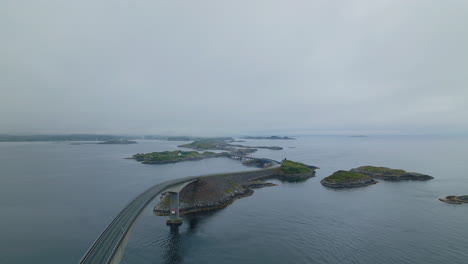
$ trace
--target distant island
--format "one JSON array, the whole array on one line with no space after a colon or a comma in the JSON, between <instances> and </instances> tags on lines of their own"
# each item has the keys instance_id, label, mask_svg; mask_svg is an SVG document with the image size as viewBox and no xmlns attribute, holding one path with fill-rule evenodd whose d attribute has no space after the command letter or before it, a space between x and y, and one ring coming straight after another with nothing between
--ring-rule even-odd
<instances>
[{"instance_id":1,"label":"distant island","mask_svg":"<svg viewBox=\"0 0 468 264\"><path fill-rule=\"evenodd\" d=\"M295 138L291 138L286 136L244 136L239 138L246 139L261 139L278 140L292 140Z\"/></svg>"},{"instance_id":2,"label":"distant island","mask_svg":"<svg viewBox=\"0 0 468 264\"><path fill-rule=\"evenodd\" d=\"M126 140L130 140L138 138L133 136L116 135L96 134L59 134L37 135L16 135L0 134L0 142L30 142L53 141L53 142L60 141L103 141Z\"/></svg>"},{"instance_id":3,"label":"distant island","mask_svg":"<svg viewBox=\"0 0 468 264\"><path fill-rule=\"evenodd\" d=\"M134 144L138 143L136 141L124 140L108 140L110 141L106 141L97 143L98 144Z\"/></svg>"},{"instance_id":4,"label":"distant island","mask_svg":"<svg viewBox=\"0 0 468 264\"><path fill-rule=\"evenodd\" d=\"M459 204L468 203L468 195L464 195L462 196L446 196L446 198L439 198L440 201L453 204Z\"/></svg>"},{"instance_id":5,"label":"distant island","mask_svg":"<svg viewBox=\"0 0 468 264\"><path fill-rule=\"evenodd\" d=\"M241 161L241 163L245 166L255 167L260 168L266 168L274 166L275 164L279 164L279 162L270 159L262 158L257 158L246 156L250 153L256 150L250 149L237 149L230 152L226 152L216 153L208 151L203 152L193 151L183 151L179 150L173 151L151 152L149 153L137 153L126 159L134 159L144 164L165 164L182 162L189 161L194 161L212 158L216 158L223 157Z\"/></svg>"},{"instance_id":6,"label":"distant island","mask_svg":"<svg viewBox=\"0 0 468 264\"><path fill-rule=\"evenodd\" d=\"M408 172L404 170L398 169L392 169L384 167L366 166L362 166L360 167L352 169L349 171L363 174L374 178L386 180L392 180L396 181L401 180L429 180L434 178L428 175L412 172Z\"/></svg>"},{"instance_id":7,"label":"distant island","mask_svg":"<svg viewBox=\"0 0 468 264\"><path fill-rule=\"evenodd\" d=\"M132 156L130 159L134 159L144 164L162 164L175 163L185 161L189 161L200 160L210 158L225 157L229 154L225 152L221 153L207 152L200 153L196 151L182 151L166 151L160 152L142 153L138 153Z\"/></svg>"},{"instance_id":8,"label":"distant island","mask_svg":"<svg viewBox=\"0 0 468 264\"><path fill-rule=\"evenodd\" d=\"M252 195L254 191L251 189L272 186L276 185L263 180L272 179L279 179L285 181L295 181L304 180L314 176L316 167L293 161L285 160L280 167L268 169L245 172L240 172L211 175L198 178L198 181L190 184L180 192L180 212L182 215L223 208L230 204L237 199ZM153 210L156 215L169 215L169 197L164 194Z\"/></svg>"},{"instance_id":9,"label":"distant island","mask_svg":"<svg viewBox=\"0 0 468 264\"><path fill-rule=\"evenodd\" d=\"M190 137L186 136L174 136L170 137L167 137L167 140L170 141L190 141L194 140Z\"/></svg>"},{"instance_id":10,"label":"distant island","mask_svg":"<svg viewBox=\"0 0 468 264\"><path fill-rule=\"evenodd\" d=\"M338 188L345 188L360 187L369 185L379 183L373 179L379 179L396 181L405 180L429 180L434 178L428 175L412 172L407 172L403 170L399 169L393 169L384 167L366 166L360 166L362 167L354 168L349 171L340 170L325 178L321 180L321 184L327 187Z\"/></svg>"},{"instance_id":11,"label":"distant island","mask_svg":"<svg viewBox=\"0 0 468 264\"><path fill-rule=\"evenodd\" d=\"M359 173L341 170L340 170L325 178L319 182L324 186L334 188L346 188L361 187L374 184L378 182L368 176Z\"/></svg>"},{"instance_id":12,"label":"distant island","mask_svg":"<svg viewBox=\"0 0 468 264\"><path fill-rule=\"evenodd\" d=\"M282 150L283 148L282 147L272 146L247 146L235 144L228 143L225 139L205 139L203 140L195 141L191 143L187 144L180 145L177 147L192 148L190 149L201 150L214 150L235 151L237 147L238 148L251 149L263 149L278 150Z\"/></svg>"}]
</instances>

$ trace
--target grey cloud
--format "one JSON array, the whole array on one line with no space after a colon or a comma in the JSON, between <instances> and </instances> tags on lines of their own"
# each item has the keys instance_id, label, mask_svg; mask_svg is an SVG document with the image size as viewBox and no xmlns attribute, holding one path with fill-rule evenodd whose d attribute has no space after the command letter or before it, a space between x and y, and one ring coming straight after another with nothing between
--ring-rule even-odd
<instances>
[{"instance_id":1,"label":"grey cloud","mask_svg":"<svg viewBox=\"0 0 468 264\"><path fill-rule=\"evenodd\" d=\"M415 133L468 131L468 74L468 21L466 17L468 1L446 1L188 1L45 1L1 1L0 86L0 132L64 132L220 134L279 131L286 133L348 133L352 131Z\"/></svg>"}]
</instances>

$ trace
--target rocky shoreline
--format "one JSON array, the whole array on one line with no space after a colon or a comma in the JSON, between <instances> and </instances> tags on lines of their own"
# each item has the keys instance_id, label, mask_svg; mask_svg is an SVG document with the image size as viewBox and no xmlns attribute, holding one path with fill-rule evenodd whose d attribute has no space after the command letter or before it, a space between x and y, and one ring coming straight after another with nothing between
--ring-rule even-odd
<instances>
[{"instance_id":1,"label":"rocky shoreline","mask_svg":"<svg viewBox=\"0 0 468 264\"><path fill-rule=\"evenodd\" d=\"M324 186L332 188L349 188L362 187L375 184L379 182L374 180L373 179L361 181L353 182L348 182L338 183L330 181L324 180L323 178L320 183Z\"/></svg>"},{"instance_id":2,"label":"rocky shoreline","mask_svg":"<svg viewBox=\"0 0 468 264\"><path fill-rule=\"evenodd\" d=\"M459 204L468 203L468 195L459 196L455 196L451 195L453 196L447 196L444 198L439 198L439 200L446 203L455 204Z\"/></svg>"}]
</instances>

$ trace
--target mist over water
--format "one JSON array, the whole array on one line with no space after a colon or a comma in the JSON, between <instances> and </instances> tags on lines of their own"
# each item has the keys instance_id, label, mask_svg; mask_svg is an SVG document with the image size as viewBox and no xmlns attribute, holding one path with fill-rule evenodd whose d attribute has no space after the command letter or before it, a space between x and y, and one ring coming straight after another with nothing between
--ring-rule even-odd
<instances>
[{"instance_id":1,"label":"mist over water","mask_svg":"<svg viewBox=\"0 0 468 264\"><path fill-rule=\"evenodd\" d=\"M371 137L363 138L314 136L287 141L251 140L242 144L283 146L283 151L259 150L253 156L277 159L288 158L321 167L316 177L300 183L285 183L274 181L280 186L255 190L255 195L238 200L223 210L187 217L177 232L165 225L165 218L152 215L152 202L138 222L128 244L122 263L300 263L467 263L468 230L466 226L468 206L441 203L437 198L452 194L457 195L467 194L468 179L465 170L465 159L468 147L468 137ZM66 143L0 143L0 208L1 212L0 263L76 263L127 202L151 185L174 178L209 173L249 170L236 161L222 158L165 165L145 165L124 158L136 153L177 149L178 142L156 141L142 141L134 145L70 145ZM345 190L331 190L320 185L319 180L339 169L348 169L362 165L379 165L419 172L435 176L434 180L423 182L382 182L368 187Z\"/></svg>"}]
</instances>

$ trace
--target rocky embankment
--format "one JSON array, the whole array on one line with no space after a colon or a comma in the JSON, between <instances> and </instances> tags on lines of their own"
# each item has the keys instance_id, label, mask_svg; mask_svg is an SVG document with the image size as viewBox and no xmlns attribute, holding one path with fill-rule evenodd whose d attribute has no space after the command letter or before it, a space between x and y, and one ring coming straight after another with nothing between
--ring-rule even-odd
<instances>
[{"instance_id":1,"label":"rocky embankment","mask_svg":"<svg viewBox=\"0 0 468 264\"><path fill-rule=\"evenodd\" d=\"M453 204L459 204L468 203L468 195L464 195L462 196L447 196L444 198L439 198L440 201Z\"/></svg>"},{"instance_id":2,"label":"rocky embankment","mask_svg":"<svg viewBox=\"0 0 468 264\"><path fill-rule=\"evenodd\" d=\"M350 171L366 175L370 177L378 179L398 181L399 180L429 180L434 178L428 175L413 172L409 172L399 169L392 169L384 167L366 166L362 166L360 167L351 169Z\"/></svg>"},{"instance_id":3,"label":"rocky embankment","mask_svg":"<svg viewBox=\"0 0 468 264\"><path fill-rule=\"evenodd\" d=\"M187 186L179 193L180 205L180 214L187 214L223 208L230 204L237 199L251 195L255 192L251 189L266 187L276 185L263 181L269 179L292 180L299 178L306 179L315 176L315 171L311 169L303 173L292 174L284 172L281 167L276 168L244 172L210 175L198 178L198 181L192 183ZM168 196L163 195L159 203L153 208L156 215L169 215L169 200Z\"/></svg>"},{"instance_id":4,"label":"rocky embankment","mask_svg":"<svg viewBox=\"0 0 468 264\"><path fill-rule=\"evenodd\" d=\"M344 171L345 170L340 170L327 177L321 180L320 183L324 186L332 188L347 188L362 187L378 183L378 182L373 179L369 176L354 172Z\"/></svg>"}]
</instances>

